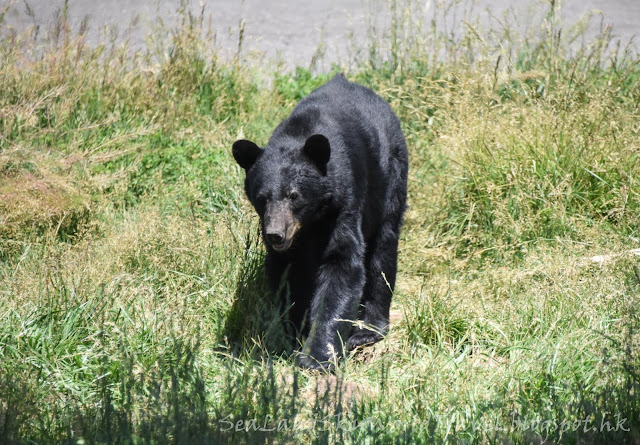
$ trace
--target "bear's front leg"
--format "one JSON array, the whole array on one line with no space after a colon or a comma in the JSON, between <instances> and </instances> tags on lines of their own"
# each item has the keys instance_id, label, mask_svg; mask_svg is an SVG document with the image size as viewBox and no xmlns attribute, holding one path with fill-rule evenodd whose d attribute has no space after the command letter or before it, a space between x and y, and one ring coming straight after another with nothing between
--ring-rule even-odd
<instances>
[{"instance_id":1,"label":"bear's front leg","mask_svg":"<svg viewBox=\"0 0 640 445\"><path fill-rule=\"evenodd\" d=\"M308 369L331 370L336 359L342 354L343 344L346 344L354 322L357 318L357 309L362 296L365 279L364 252L365 248L359 222L353 222L337 225L324 253L319 271L316 278L316 288L312 299L310 311L310 327L309 334L302 351L298 356L298 365Z\"/></svg>"}]
</instances>

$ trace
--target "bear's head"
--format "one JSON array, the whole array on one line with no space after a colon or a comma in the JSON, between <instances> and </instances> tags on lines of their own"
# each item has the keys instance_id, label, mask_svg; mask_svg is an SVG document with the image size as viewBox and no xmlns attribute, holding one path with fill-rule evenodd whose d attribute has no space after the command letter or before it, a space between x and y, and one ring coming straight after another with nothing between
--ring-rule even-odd
<instances>
[{"instance_id":1,"label":"bear's head","mask_svg":"<svg viewBox=\"0 0 640 445\"><path fill-rule=\"evenodd\" d=\"M233 155L238 164L246 171L245 192L260 218L265 241L275 252L283 252L290 248L298 231L308 224L318 220L326 211L331 200L331 192L328 185L327 170L331 150L328 139L324 135L316 134L301 142L294 138L262 148L247 140L239 140L234 143L232 149Z\"/></svg>"}]
</instances>

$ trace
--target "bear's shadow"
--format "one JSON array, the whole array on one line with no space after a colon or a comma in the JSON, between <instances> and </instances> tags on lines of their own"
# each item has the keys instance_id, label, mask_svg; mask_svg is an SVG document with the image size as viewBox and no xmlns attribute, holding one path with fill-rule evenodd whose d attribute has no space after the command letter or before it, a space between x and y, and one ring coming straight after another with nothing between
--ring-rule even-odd
<instances>
[{"instance_id":1,"label":"bear's shadow","mask_svg":"<svg viewBox=\"0 0 640 445\"><path fill-rule=\"evenodd\" d=\"M272 354L286 357L292 354L297 341L286 333L284 327L277 297L269 291L267 281L265 269L265 253L260 240L260 235L250 230L246 236L244 251L240 261L240 271L238 275L234 301L231 308L227 314L222 334L222 341L233 355L248 353L253 356L261 356Z\"/></svg>"}]
</instances>

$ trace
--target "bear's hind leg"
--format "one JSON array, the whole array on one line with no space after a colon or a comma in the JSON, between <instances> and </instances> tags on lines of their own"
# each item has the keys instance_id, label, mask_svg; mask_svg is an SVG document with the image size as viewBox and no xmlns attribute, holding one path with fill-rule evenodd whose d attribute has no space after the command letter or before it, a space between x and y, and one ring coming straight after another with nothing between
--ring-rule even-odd
<instances>
[{"instance_id":1,"label":"bear's hind leg","mask_svg":"<svg viewBox=\"0 0 640 445\"><path fill-rule=\"evenodd\" d=\"M359 321L362 325L354 328L347 344L348 351L360 346L372 344L382 340L389 328L389 313L393 290L395 285L397 265L398 236L393 224L384 224L378 235L368 247L366 266L366 281L359 313Z\"/></svg>"}]
</instances>

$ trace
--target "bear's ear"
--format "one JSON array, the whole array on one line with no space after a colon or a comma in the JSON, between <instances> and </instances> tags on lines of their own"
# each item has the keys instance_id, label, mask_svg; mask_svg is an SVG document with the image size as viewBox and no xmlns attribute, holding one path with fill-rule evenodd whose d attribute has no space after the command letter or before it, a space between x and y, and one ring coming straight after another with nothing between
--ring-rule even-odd
<instances>
[{"instance_id":1,"label":"bear's ear","mask_svg":"<svg viewBox=\"0 0 640 445\"><path fill-rule=\"evenodd\" d=\"M234 142L232 146L232 152L234 157L236 161L243 169L248 170L252 167L260 153L262 152L262 149L252 142L248 140L239 140Z\"/></svg>"},{"instance_id":2,"label":"bear's ear","mask_svg":"<svg viewBox=\"0 0 640 445\"><path fill-rule=\"evenodd\" d=\"M327 164L330 158L330 145L328 140L324 135L316 134L309 137L306 141L303 152L314 164L320 171L325 176L327 172Z\"/></svg>"}]
</instances>

